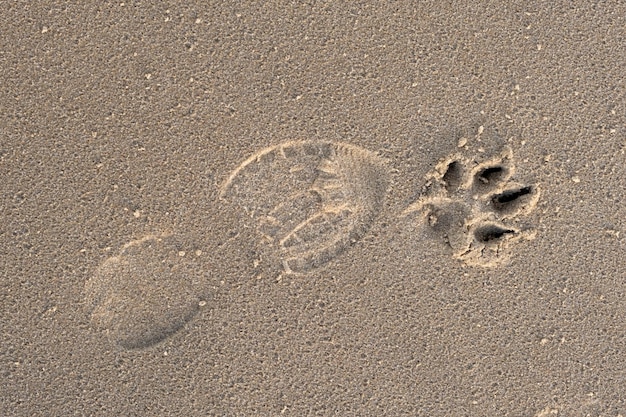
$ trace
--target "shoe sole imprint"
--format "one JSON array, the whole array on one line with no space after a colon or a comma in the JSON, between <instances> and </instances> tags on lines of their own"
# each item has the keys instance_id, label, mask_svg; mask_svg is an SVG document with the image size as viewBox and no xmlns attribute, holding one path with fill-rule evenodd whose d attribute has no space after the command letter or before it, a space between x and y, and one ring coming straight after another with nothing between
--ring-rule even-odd
<instances>
[{"instance_id":1,"label":"shoe sole imprint","mask_svg":"<svg viewBox=\"0 0 626 417\"><path fill-rule=\"evenodd\" d=\"M105 260L85 284L85 298L92 325L105 332L113 343L124 349L140 349L149 347L165 339L183 327L198 312L200 299L199 293L194 287L194 276L191 266L192 258L200 253L191 254L181 251L173 237L169 234L147 236L124 245L118 254Z\"/></svg>"},{"instance_id":2,"label":"shoe sole imprint","mask_svg":"<svg viewBox=\"0 0 626 417\"><path fill-rule=\"evenodd\" d=\"M388 185L387 171L383 160L373 153L357 146L333 142L302 141L285 143L264 149L254 154L235 169L220 189L220 198L236 203L255 221L256 227L264 242L271 247L286 273L305 273L324 265L339 255L364 235L382 208Z\"/></svg>"}]
</instances>

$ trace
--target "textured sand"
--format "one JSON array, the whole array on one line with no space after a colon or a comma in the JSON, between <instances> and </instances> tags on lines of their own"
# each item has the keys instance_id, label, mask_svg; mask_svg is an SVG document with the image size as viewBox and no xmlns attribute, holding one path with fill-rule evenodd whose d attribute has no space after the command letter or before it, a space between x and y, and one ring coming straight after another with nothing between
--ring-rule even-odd
<instances>
[{"instance_id":1,"label":"textured sand","mask_svg":"<svg viewBox=\"0 0 626 417\"><path fill-rule=\"evenodd\" d=\"M619 2L390 2L231 3L219 2L24 2L3 3L0 19L0 410L1 416L554 416L626 416L626 5Z\"/></svg>"}]
</instances>

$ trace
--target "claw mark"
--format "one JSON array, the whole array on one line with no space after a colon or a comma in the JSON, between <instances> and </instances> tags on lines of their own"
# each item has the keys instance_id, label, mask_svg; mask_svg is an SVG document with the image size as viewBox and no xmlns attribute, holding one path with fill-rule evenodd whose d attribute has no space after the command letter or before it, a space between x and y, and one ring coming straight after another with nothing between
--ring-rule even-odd
<instances>
[{"instance_id":1,"label":"claw mark","mask_svg":"<svg viewBox=\"0 0 626 417\"><path fill-rule=\"evenodd\" d=\"M485 243L492 241L496 241L503 238L506 234L513 234L517 233L516 230L508 228L493 224L489 224L478 227L474 232L474 236L477 241Z\"/></svg>"}]
</instances>

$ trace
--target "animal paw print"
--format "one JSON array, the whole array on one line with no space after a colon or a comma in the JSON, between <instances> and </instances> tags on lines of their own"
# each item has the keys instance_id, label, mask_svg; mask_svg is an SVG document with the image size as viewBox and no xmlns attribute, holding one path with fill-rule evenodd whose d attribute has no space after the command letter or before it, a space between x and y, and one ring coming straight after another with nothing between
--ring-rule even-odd
<instances>
[{"instance_id":1,"label":"animal paw print","mask_svg":"<svg viewBox=\"0 0 626 417\"><path fill-rule=\"evenodd\" d=\"M405 213L418 212L422 213L426 227L431 235L444 241L452 250L454 257L469 265L488 267L496 266L508 257L507 248L521 239L530 239L535 235L528 226L519 226L519 219L533 210L537 203L540 194L537 186L520 184L514 181L515 168L511 149L507 147L498 155L490 159L481 161L458 154L451 155L438 163L433 171L426 176L428 180L419 199L407 209Z\"/></svg>"}]
</instances>

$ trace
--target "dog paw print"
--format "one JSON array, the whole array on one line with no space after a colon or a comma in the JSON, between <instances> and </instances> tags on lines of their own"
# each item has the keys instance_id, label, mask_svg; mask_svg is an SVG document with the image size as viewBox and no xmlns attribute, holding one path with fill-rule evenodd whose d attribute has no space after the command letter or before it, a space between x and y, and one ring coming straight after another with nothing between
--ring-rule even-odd
<instances>
[{"instance_id":1,"label":"dog paw print","mask_svg":"<svg viewBox=\"0 0 626 417\"><path fill-rule=\"evenodd\" d=\"M451 249L454 257L469 265L488 267L496 266L507 259L510 246L522 239L531 239L535 235L529 226L521 224L521 218L532 211L535 207L539 198L539 188L535 185L522 184L514 181L515 168L511 148L507 148L492 158L480 160L458 154L451 155L438 163L433 171L427 175L427 182L418 200L407 209L405 213L418 212L422 214L425 227L430 235L445 242Z\"/></svg>"}]
</instances>

